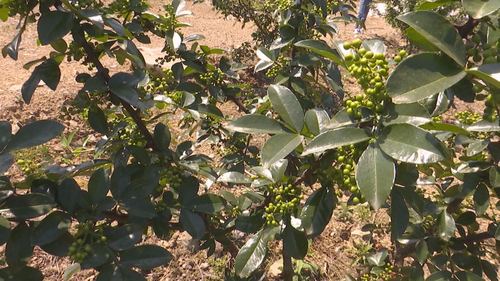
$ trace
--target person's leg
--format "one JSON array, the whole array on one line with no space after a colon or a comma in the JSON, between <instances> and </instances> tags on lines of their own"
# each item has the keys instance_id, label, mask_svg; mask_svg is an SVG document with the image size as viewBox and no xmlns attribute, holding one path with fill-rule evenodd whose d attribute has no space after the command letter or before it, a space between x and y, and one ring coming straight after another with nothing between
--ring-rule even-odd
<instances>
[{"instance_id":1,"label":"person's leg","mask_svg":"<svg viewBox=\"0 0 500 281\"><path fill-rule=\"evenodd\" d=\"M360 33L363 27L366 20L367 16L369 12L369 7L371 0L360 0L358 15L358 22L356 25L355 33Z\"/></svg>"},{"instance_id":2,"label":"person's leg","mask_svg":"<svg viewBox=\"0 0 500 281\"><path fill-rule=\"evenodd\" d=\"M362 23L364 23L366 19L369 12L369 7L371 0L360 0L360 6L358 14L358 20Z\"/></svg>"}]
</instances>

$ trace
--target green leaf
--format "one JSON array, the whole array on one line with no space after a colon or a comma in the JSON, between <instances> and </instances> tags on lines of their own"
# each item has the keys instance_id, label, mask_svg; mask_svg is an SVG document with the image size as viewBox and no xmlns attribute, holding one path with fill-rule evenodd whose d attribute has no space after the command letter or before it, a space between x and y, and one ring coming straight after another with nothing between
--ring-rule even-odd
<instances>
[{"instance_id":1,"label":"green leaf","mask_svg":"<svg viewBox=\"0 0 500 281\"><path fill-rule=\"evenodd\" d=\"M423 53L411 56L399 64L387 80L387 88L388 94L392 97L393 101L398 104L403 103L413 103L443 91L460 81L467 74L452 61L449 58L432 53Z\"/></svg>"},{"instance_id":2,"label":"green leaf","mask_svg":"<svg viewBox=\"0 0 500 281\"><path fill-rule=\"evenodd\" d=\"M158 123L155 127L154 132L154 140L155 144L160 151L167 151L169 147L171 140L171 134L169 129L166 125L162 123Z\"/></svg>"},{"instance_id":3,"label":"green leaf","mask_svg":"<svg viewBox=\"0 0 500 281\"><path fill-rule=\"evenodd\" d=\"M41 281L45 278L40 270L35 268L25 266L23 267L7 267L0 269L0 279L3 281Z\"/></svg>"},{"instance_id":4,"label":"green leaf","mask_svg":"<svg viewBox=\"0 0 500 281\"><path fill-rule=\"evenodd\" d=\"M88 115L88 121L90 125L95 131L104 135L108 135L109 133L109 127L107 122L107 118L104 112L97 106L92 106L89 108Z\"/></svg>"},{"instance_id":5,"label":"green leaf","mask_svg":"<svg viewBox=\"0 0 500 281\"><path fill-rule=\"evenodd\" d=\"M388 256L388 254L387 250L384 249L367 256L367 260L370 265L374 266L378 266L380 267L384 265L386 260Z\"/></svg>"},{"instance_id":6,"label":"green leaf","mask_svg":"<svg viewBox=\"0 0 500 281\"><path fill-rule=\"evenodd\" d=\"M284 230L282 235L283 237L283 250L285 255L298 259L302 259L306 256L308 248L308 241L305 232L300 231L296 229L291 225L287 225Z\"/></svg>"},{"instance_id":7,"label":"green leaf","mask_svg":"<svg viewBox=\"0 0 500 281\"><path fill-rule=\"evenodd\" d=\"M238 132L250 134L278 134L285 133L285 131L279 122L265 116L261 115L253 114L249 114L251 115L246 115L239 118L230 122L226 127L227 129Z\"/></svg>"},{"instance_id":8,"label":"green leaf","mask_svg":"<svg viewBox=\"0 0 500 281\"><path fill-rule=\"evenodd\" d=\"M268 167L277 161L285 157L295 150L301 143L303 138L301 135L289 134L279 134L271 137L264 145L261 152L261 160L264 166L264 167Z\"/></svg>"},{"instance_id":9,"label":"green leaf","mask_svg":"<svg viewBox=\"0 0 500 281\"><path fill-rule=\"evenodd\" d=\"M452 275L450 272L446 271L437 271L430 275L426 280L427 281L447 281L452 280Z\"/></svg>"},{"instance_id":10,"label":"green leaf","mask_svg":"<svg viewBox=\"0 0 500 281\"><path fill-rule=\"evenodd\" d=\"M33 247L31 241L31 230L29 226L23 222L17 225L12 231L6 246L5 251L5 260L9 266L16 266L25 265L30 259L33 253Z\"/></svg>"},{"instance_id":11,"label":"green leaf","mask_svg":"<svg viewBox=\"0 0 500 281\"><path fill-rule=\"evenodd\" d=\"M467 130L471 132L496 132L500 131L500 125L498 121L498 120L494 122L490 122L485 120L482 120L478 122L471 125L467 127Z\"/></svg>"},{"instance_id":12,"label":"green leaf","mask_svg":"<svg viewBox=\"0 0 500 281\"><path fill-rule=\"evenodd\" d=\"M409 222L409 212L403 196L399 188L393 188L391 198L391 207L390 211L391 221L391 237L394 242L401 237L405 231L408 226Z\"/></svg>"},{"instance_id":13,"label":"green leaf","mask_svg":"<svg viewBox=\"0 0 500 281\"><path fill-rule=\"evenodd\" d=\"M463 128L452 124L447 123L443 123L431 122L420 126L420 128L431 131L439 131L450 132L456 134L468 136L469 132Z\"/></svg>"},{"instance_id":14,"label":"green leaf","mask_svg":"<svg viewBox=\"0 0 500 281\"><path fill-rule=\"evenodd\" d=\"M283 86L279 85L271 85L268 89L268 95L273 108L285 122L293 128L298 133L300 133L303 127L304 121L304 113L302 108L299 102L294 94L287 88Z\"/></svg>"},{"instance_id":15,"label":"green leaf","mask_svg":"<svg viewBox=\"0 0 500 281\"><path fill-rule=\"evenodd\" d=\"M475 19L479 19L491 14L500 9L500 4L498 1L494 0L462 0L462 4L465 11Z\"/></svg>"},{"instance_id":16,"label":"green leaf","mask_svg":"<svg viewBox=\"0 0 500 281\"><path fill-rule=\"evenodd\" d=\"M425 240L420 240L416 243L415 248L415 252L417 260L422 266L429 256L429 251L428 246Z\"/></svg>"},{"instance_id":17,"label":"green leaf","mask_svg":"<svg viewBox=\"0 0 500 281\"><path fill-rule=\"evenodd\" d=\"M458 280L463 281L482 281L485 280L481 277L472 272L468 271L460 271L456 273Z\"/></svg>"},{"instance_id":18,"label":"green leaf","mask_svg":"<svg viewBox=\"0 0 500 281\"><path fill-rule=\"evenodd\" d=\"M252 182L252 180L241 173L239 172L231 171L223 174L217 178L217 182L235 183L238 184L247 184Z\"/></svg>"},{"instance_id":19,"label":"green leaf","mask_svg":"<svg viewBox=\"0 0 500 281\"><path fill-rule=\"evenodd\" d=\"M478 215L482 215L485 213L489 206L490 198L488 189L485 184L480 184L477 189L474 193L473 198L475 209Z\"/></svg>"},{"instance_id":20,"label":"green leaf","mask_svg":"<svg viewBox=\"0 0 500 281\"><path fill-rule=\"evenodd\" d=\"M47 195L39 193L33 193L31 194L13 196L9 197L5 202L5 203L0 210L0 214L6 218L14 218L19 220L35 218L41 216L50 212L55 205L51 197Z\"/></svg>"},{"instance_id":21,"label":"green leaf","mask_svg":"<svg viewBox=\"0 0 500 281\"><path fill-rule=\"evenodd\" d=\"M446 158L443 152L439 140L431 134L419 128L406 124L397 124L385 128L378 140L380 147L383 151L394 159L408 163L421 164L433 163L441 161Z\"/></svg>"},{"instance_id":22,"label":"green leaf","mask_svg":"<svg viewBox=\"0 0 500 281\"><path fill-rule=\"evenodd\" d=\"M357 128L339 128L331 131L327 131L319 135L310 142L306 147L303 152L302 156L308 155L314 153L318 153L344 146L358 143L369 140L370 138L369 134L365 130Z\"/></svg>"},{"instance_id":23,"label":"green leaf","mask_svg":"<svg viewBox=\"0 0 500 281\"><path fill-rule=\"evenodd\" d=\"M146 278L141 274L133 270L119 266L107 266L103 268L105 269L100 270L98 275L95 281L110 281L108 280L117 281L146 281Z\"/></svg>"},{"instance_id":24,"label":"green leaf","mask_svg":"<svg viewBox=\"0 0 500 281\"><path fill-rule=\"evenodd\" d=\"M322 40L306 39L295 43L295 46L304 48L309 50L325 58L329 59L338 65L343 65L343 63L339 56L337 52L329 46L323 41Z\"/></svg>"},{"instance_id":25,"label":"green leaf","mask_svg":"<svg viewBox=\"0 0 500 281\"><path fill-rule=\"evenodd\" d=\"M454 0L428 0L426 1L421 3L417 5L416 10L431 10L445 6L447 6L456 1Z\"/></svg>"},{"instance_id":26,"label":"green leaf","mask_svg":"<svg viewBox=\"0 0 500 281\"><path fill-rule=\"evenodd\" d=\"M439 14L431 11L418 11L405 14L398 17L399 20L407 24L411 27L431 43L457 62L459 65L464 66L466 62L466 55L465 46L460 35L454 25L452 24L445 18Z\"/></svg>"},{"instance_id":27,"label":"green leaf","mask_svg":"<svg viewBox=\"0 0 500 281\"><path fill-rule=\"evenodd\" d=\"M58 211L54 211L44 218L36 227L33 232L33 243L37 245L45 245L55 241L65 233L66 233L69 228L71 224L71 218L68 214Z\"/></svg>"},{"instance_id":28,"label":"green leaf","mask_svg":"<svg viewBox=\"0 0 500 281\"><path fill-rule=\"evenodd\" d=\"M91 245L91 249L88 254L82 262L80 266L84 269L86 269L98 267L107 263L113 258L114 258L114 253L105 245L100 245L97 243Z\"/></svg>"},{"instance_id":29,"label":"green leaf","mask_svg":"<svg viewBox=\"0 0 500 281\"><path fill-rule=\"evenodd\" d=\"M263 261L267 253L267 239L265 239L265 230L261 230L248 240L245 244L239 251L235 259L234 264L235 271L238 276L242 278L248 278L255 270L259 268Z\"/></svg>"},{"instance_id":30,"label":"green leaf","mask_svg":"<svg viewBox=\"0 0 500 281\"><path fill-rule=\"evenodd\" d=\"M356 182L361 192L370 204L375 210L384 205L387 198L391 191L395 178L395 163L383 153L379 148L374 145L369 145L359 159L356 169Z\"/></svg>"},{"instance_id":31,"label":"green leaf","mask_svg":"<svg viewBox=\"0 0 500 281\"><path fill-rule=\"evenodd\" d=\"M22 86L21 91L23 99L26 103L30 103L33 94L41 81L44 81L47 86L51 89L55 91L59 83L61 76L61 72L58 63L53 59L49 59L44 61L34 69L30 77Z\"/></svg>"},{"instance_id":32,"label":"green leaf","mask_svg":"<svg viewBox=\"0 0 500 281\"><path fill-rule=\"evenodd\" d=\"M125 266L132 267L136 267L145 270L149 270L159 266L165 265L172 259L172 255L165 249L159 246L153 245L141 245L130 249L120 252L120 263Z\"/></svg>"},{"instance_id":33,"label":"green leaf","mask_svg":"<svg viewBox=\"0 0 500 281\"><path fill-rule=\"evenodd\" d=\"M495 188L500 187L500 168L496 167L491 167L489 171L489 180L492 187Z\"/></svg>"},{"instance_id":34,"label":"green leaf","mask_svg":"<svg viewBox=\"0 0 500 281\"><path fill-rule=\"evenodd\" d=\"M105 234L107 238L108 244L109 247L114 250L120 251L128 249L134 246L134 245L142 240L142 235L144 231L144 227L137 224L128 224L106 230Z\"/></svg>"},{"instance_id":35,"label":"green leaf","mask_svg":"<svg viewBox=\"0 0 500 281\"><path fill-rule=\"evenodd\" d=\"M52 139L61 134L65 127L55 121L49 120L40 120L31 123L25 126L21 127L17 133L12 137L10 142L6 148L6 150L10 151L15 150L36 146L44 143Z\"/></svg>"},{"instance_id":36,"label":"green leaf","mask_svg":"<svg viewBox=\"0 0 500 281\"><path fill-rule=\"evenodd\" d=\"M63 207L63 209L71 213L75 210L78 205L79 199L80 201L81 190L79 186L75 180L71 178L69 178L62 181L57 190L56 197L57 202Z\"/></svg>"},{"instance_id":37,"label":"green leaf","mask_svg":"<svg viewBox=\"0 0 500 281\"><path fill-rule=\"evenodd\" d=\"M122 197L122 201L121 202L122 206L126 209L129 215L135 216L141 218L145 218L150 219L156 216L156 212L155 208L150 199L145 193L142 189L135 188L125 192Z\"/></svg>"},{"instance_id":38,"label":"green leaf","mask_svg":"<svg viewBox=\"0 0 500 281\"><path fill-rule=\"evenodd\" d=\"M109 177L104 169L100 168L93 173L89 180L88 185L88 192L93 203L93 204L97 204L107 197L106 196L109 191Z\"/></svg>"},{"instance_id":39,"label":"green leaf","mask_svg":"<svg viewBox=\"0 0 500 281\"><path fill-rule=\"evenodd\" d=\"M180 214L180 222L183 227L183 229L187 231L194 239L201 239L204 235L206 231L206 227L205 223L203 219L200 215L193 212L187 209L183 208L182 207Z\"/></svg>"},{"instance_id":40,"label":"green leaf","mask_svg":"<svg viewBox=\"0 0 500 281\"><path fill-rule=\"evenodd\" d=\"M0 216L0 245L2 245L7 242L11 232L10 226L10 222L6 219L4 217Z\"/></svg>"},{"instance_id":41,"label":"green leaf","mask_svg":"<svg viewBox=\"0 0 500 281\"><path fill-rule=\"evenodd\" d=\"M72 13L63 12L61 11L44 11L38 21L37 29L38 33L39 39L42 45L47 45L54 41L63 37L70 32L73 25L73 21L74 17Z\"/></svg>"},{"instance_id":42,"label":"green leaf","mask_svg":"<svg viewBox=\"0 0 500 281\"><path fill-rule=\"evenodd\" d=\"M480 79L496 88L500 88L500 63L496 63L498 64L487 64L472 68L466 70L467 73L472 75Z\"/></svg>"},{"instance_id":43,"label":"green leaf","mask_svg":"<svg viewBox=\"0 0 500 281\"><path fill-rule=\"evenodd\" d=\"M408 27L405 31L405 35L409 40L411 42L415 45L420 49L424 51L435 52L439 51L439 49L430 42L423 36L413 28L412 27Z\"/></svg>"},{"instance_id":44,"label":"green leaf","mask_svg":"<svg viewBox=\"0 0 500 281\"><path fill-rule=\"evenodd\" d=\"M120 72L113 75L110 79L109 84L109 88L112 93L118 97L122 99L133 106L137 106L139 103L139 99L137 89L138 78L135 76L129 73Z\"/></svg>"},{"instance_id":45,"label":"green leaf","mask_svg":"<svg viewBox=\"0 0 500 281\"><path fill-rule=\"evenodd\" d=\"M220 196L213 194L207 193L197 197L190 202L187 207L191 208L192 211L201 213L210 214L215 214L225 208L225 200Z\"/></svg>"},{"instance_id":46,"label":"green leaf","mask_svg":"<svg viewBox=\"0 0 500 281\"><path fill-rule=\"evenodd\" d=\"M396 104L390 108L390 116L386 119L385 123L386 125L395 124L411 124L416 126L420 125L425 124L431 121L430 115L429 114L425 107L424 107L418 103L411 103L407 104Z\"/></svg>"},{"instance_id":47,"label":"green leaf","mask_svg":"<svg viewBox=\"0 0 500 281\"><path fill-rule=\"evenodd\" d=\"M440 238L446 241L447 241L453 236L456 229L455 222L452 216L445 211L447 210L443 210L439 217L438 222L438 234Z\"/></svg>"},{"instance_id":48,"label":"green leaf","mask_svg":"<svg viewBox=\"0 0 500 281\"><path fill-rule=\"evenodd\" d=\"M317 135L320 134L325 125L329 123L330 121L328 114L325 110L313 109L311 109L306 112L305 117L305 122L308 129L313 135Z\"/></svg>"},{"instance_id":49,"label":"green leaf","mask_svg":"<svg viewBox=\"0 0 500 281\"><path fill-rule=\"evenodd\" d=\"M12 128L10 123L6 121L0 121L0 153L6 147L10 140L12 136Z\"/></svg>"},{"instance_id":50,"label":"green leaf","mask_svg":"<svg viewBox=\"0 0 500 281\"><path fill-rule=\"evenodd\" d=\"M336 197L332 191L332 190L326 187L322 187L314 192L307 200L304 206L301 211L300 218L307 235L314 237L320 235L328 224L333 213L333 210L336 204Z\"/></svg>"}]
</instances>

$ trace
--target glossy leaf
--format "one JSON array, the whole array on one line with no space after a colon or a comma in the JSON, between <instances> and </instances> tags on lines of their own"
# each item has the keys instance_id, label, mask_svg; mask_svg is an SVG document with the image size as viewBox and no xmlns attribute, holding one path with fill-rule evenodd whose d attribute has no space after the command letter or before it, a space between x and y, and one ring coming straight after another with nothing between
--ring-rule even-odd
<instances>
[{"instance_id":1,"label":"glossy leaf","mask_svg":"<svg viewBox=\"0 0 500 281\"><path fill-rule=\"evenodd\" d=\"M155 127L154 132L154 142L157 147L160 151L167 151L169 147L171 140L171 134L169 129L168 126L162 123L158 123Z\"/></svg>"},{"instance_id":2,"label":"glossy leaf","mask_svg":"<svg viewBox=\"0 0 500 281\"><path fill-rule=\"evenodd\" d=\"M37 245L45 245L55 241L65 233L66 233L69 228L71 224L71 217L65 213L58 211L54 211L44 218L36 227L33 232L33 242Z\"/></svg>"},{"instance_id":3,"label":"glossy leaf","mask_svg":"<svg viewBox=\"0 0 500 281\"><path fill-rule=\"evenodd\" d=\"M262 148L261 155L261 160L264 166L264 167L268 167L277 161L284 158L292 152L301 144L302 140L302 136L298 135L290 134L278 134L280 135L275 135L268 140L267 141Z\"/></svg>"},{"instance_id":4,"label":"glossy leaf","mask_svg":"<svg viewBox=\"0 0 500 281\"><path fill-rule=\"evenodd\" d=\"M302 130L304 122L304 113L302 108L295 95L287 88L283 86L277 85L271 85L268 89L268 96L273 108L285 122L293 128L298 134Z\"/></svg>"},{"instance_id":5,"label":"glossy leaf","mask_svg":"<svg viewBox=\"0 0 500 281\"><path fill-rule=\"evenodd\" d=\"M462 4L465 11L475 19L479 19L491 14L500 9L500 4L498 1L494 0L462 0Z\"/></svg>"},{"instance_id":6,"label":"glossy leaf","mask_svg":"<svg viewBox=\"0 0 500 281\"><path fill-rule=\"evenodd\" d=\"M482 120L478 122L471 125L466 128L468 131L475 132L496 132L500 131L500 125L498 121L498 120L494 122L490 122L485 120Z\"/></svg>"},{"instance_id":7,"label":"glossy leaf","mask_svg":"<svg viewBox=\"0 0 500 281\"><path fill-rule=\"evenodd\" d=\"M390 115L385 122L387 125L394 124L411 124L416 126L420 125L425 124L431 121L430 115L429 114L425 107L424 107L418 103L410 103L408 104L395 104L390 110Z\"/></svg>"},{"instance_id":8,"label":"glossy leaf","mask_svg":"<svg viewBox=\"0 0 500 281\"><path fill-rule=\"evenodd\" d=\"M450 132L455 134L464 135L466 136L469 135L469 132L461 127L452 124L444 123L431 122L420 126L420 128L431 131L439 131Z\"/></svg>"},{"instance_id":9,"label":"glossy leaf","mask_svg":"<svg viewBox=\"0 0 500 281\"><path fill-rule=\"evenodd\" d=\"M202 217L198 214L194 213L191 211L187 209L183 208L180 213L180 222L182 225L184 230L185 230L195 239L201 239L205 233L206 231L206 226L204 221Z\"/></svg>"},{"instance_id":10,"label":"glossy leaf","mask_svg":"<svg viewBox=\"0 0 500 281\"><path fill-rule=\"evenodd\" d=\"M276 121L263 115L252 114L250 115L246 115L239 118L230 122L226 128L230 130L243 133L254 134L278 134L285 133L285 131L279 122Z\"/></svg>"},{"instance_id":11,"label":"glossy leaf","mask_svg":"<svg viewBox=\"0 0 500 281\"><path fill-rule=\"evenodd\" d=\"M486 185L482 184L479 184L479 185L474 193L473 198L475 209L478 215L480 215L484 214L487 210L489 206L490 200L489 191Z\"/></svg>"},{"instance_id":12,"label":"glossy leaf","mask_svg":"<svg viewBox=\"0 0 500 281\"><path fill-rule=\"evenodd\" d=\"M384 205L386 200L390 193L395 179L395 163L383 153L379 148L374 145L369 145L359 159L356 169L356 182L361 192L373 208L377 209Z\"/></svg>"},{"instance_id":13,"label":"glossy leaf","mask_svg":"<svg viewBox=\"0 0 500 281\"><path fill-rule=\"evenodd\" d=\"M88 121L90 125L95 131L104 135L108 135L109 133L109 129L106 116L102 110L102 109L96 106L92 106L89 108L88 115Z\"/></svg>"},{"instance_id":14,"label":"glossy leaf","mask_svg":"<svg viewBox=\"0 0 500 281\"><path fill-rule=\"evenodd\" d=\"M73 212L77 208L80 197L80 192L81 190L77 183L74 179L70 178L62 181L60 185L57 190L57 194L56 199L59 204L63 207L63 209L69 212Z\"/></svg>"},{"instance_id":15,"label":"glossy leaf","mask_svg":"<svg viewBox=\"0 0 500 281\"><path fill-rule=\"evenodd\" d=\"M18 280L27 281L40 281L44 280L44 276L40 270L32 267L22 266L24 267L5 267L0 270L0 279L4 281L20 281Z\"/></svg>"},{"instance_id":16,"label":"glossy leaf","mask_svg":"<svg viewBox=\"0 0 500 281\"><path fill-rule=\"evenodd\" d=\"M302 225L306 231L307 235L314 237L320 235L330 221L336 202L336 198L331 189L324 187L322 187L310 195L301 211L300 218L302 221Z\"/></svg>"},{"instance_id":17,"label":"glossy leaf","mask_svg":"<svg viewBox=\"0 0 500 281\"><path fill-rule=\"evenodd\" d=\"M382 134L378 140L380 147L383 151L394 159L408 163L421 164L432 163L441 161L446 158L442 150L440 142L432 134L411 125L403 124L398 124L387 127L383 130Z\"/></svg>"},{"instance_id":18,"label":"glossy leaf","mask_svg":"<svg viewBox=\"0 0 500 281\"><path fill-rule=\"evenodd\" d=\"M243 174L239 172L231 171L232 172L227 172L223 174L217 178L217 182L235 183L238 184L247 184L252 182L252 180Z\"/></svg>"},{"instance_id":19,"label":"glossy leaf","mask_svg":"<svg viewBox=\"0 0 500 281\"><path fill-rule=\"evenodd\" d=\"M339 128L331 131L327 131L319 135L310 142L306 147L303 152L302 156L308 155L314 153L318 153L344 146L359 143L370 139L370 137L366 131L362 129L356 128Z\"/></svg>"},{"instance_id":20,"label":"glossy leaf","mask_svg":"<svg viewBox=\"0 0 500 281\"><path fill-rule=\"evenodd\" d=\"M47 195L38 193L33 193L24 195L12 196L7 199L5 203L0 210L0 214L6 218L27 219L35 218L41 216L50 212L55 205L53 199Z\"/></svg>"},{"instance_id":21,"label":"glossy leaf","mask_svg":"<svg viewBox=\"0 0 500 281\"><path fill-rule=\"evenodd\" d=\"M2 245L7 242L11 232L10 226L10 222L6 219L4 217L0 216L0 245Z\"/></svg>"},{"instance_id":22,"label":"glossy leaf","mask_svg":"<svg viewBox=\"0 0 500 281\"><path fill-rule=\"evenodd\" d=\"M142 240L142 235L144 231L144 227L136 224L127 224L121 226L110 229L105 230L105 234L107 238L108 245L111 249L119 251L125 250L130 248Z\"/></svg>"},{"instance_id":23,"label":"glossy leaf","mask_svg":"<svg viewBox=\"0 0 500 281\"><path fill-rule=\"evenodd\" d=\"M305 232L300 231L296 229L291 225L287 225L284 230L282 234L283 238L283 250L285 255L298 259L302 259L306 256L308 248L308 241Z\"/></svg>"},{"instance_id":24,"label":"glossy leaf","mask_svg":"<svg viewBox=\"0 0 500 281\"><path fill-rule=\"evenodd\" d=\"M219 196L214 194L206 193L192 200L188 205L192 211L201 213L210 214L215 214L220 211L225 207L225 200Z\"/></svg>"},{"instance_id":25,"label":"glossy leaf","mask_svg":"<svg viewBox=\"0 0 500 281\"><path fill-rule=\"evenodd\" d=\"M295 46L305 48L325 58L329 59L335 63L339 65L343 64L338 55L336 51L326 44L324 41L311 39L306 39L295 43Z\"/></svg>"},{"instance_id":26,"label":"glossy leaf","mask_svg":"<svg viewBox=\"0 0 500 281\"><path fill-rule=\"evenodd\" d=\"M121 72L113 75L110 79L109 84L109 88L112 93L130 104L136 107L139 103L138 93L136 88L138 82L138 78L133 75L128 73Z\"/></svg>"},{"instance_id":27,"label":"glossy leaf","mask_svg":"<svg viewBox=\"0 0 500 281\"><path fill-rule=\"evenodd\" d=\"M485 64L478 67L472 68L467 70L467 74L468 73L480 79L496 88L500 88L500 63L496 63L498 64Z\"/></svg>"},{"instance_id":28,"label":"glossy leaf","mask_svg":"<svg viewBox=\"0 0 500 281\"><path fill-rule=\"evenodd\" d=\"M30 259L33 253L33 246L31 242L31 231L30 227L23 222L17 225L12 231L6 246L5 251L5 260L9 266L18 266L25 265Z\"/></svg>"},{"instance_id":29,"label":"glossy leaf","mask_svg":"<svg viewBox=\"0 0 500 281\"><path fill-rule=\"evenodd\" d=\"M267 241L265 238L265 230L261 230L249 239L239 251L235 259L234 264L235 271L238 276L242 278L246 278L250 276L255 270L259 268L263 261L267 253Z\"/></svg>"},{"instance_id":30,"label":"glossy leaf","mask_svg":"<svg viewBox=\"0 0 500 281\"><path fill-rule=\"evenodd\" d=\"M461 68L448 58L434 53L423 53L411 56L399 64L389 77L387 83L387 88L388 94L392 97L393 101L398 104L403 103L413 103L443 91L460 81L466 74Z\"/></svg>"},{"instance_id":31,"label":"glossy leaf","mask_svg":"<svg viewBox=\"0 0 500 281\"><path fill-rule=\"evenodd\" d=\"M460 35L454 25L453 25L445 18L439 14L431 11L418 11L412 12L400 16L397 18L410 26L431 43L458 63L459 65L464 66L466 62L466 57L465 46Z\"/></svg>"},{"instance_id":32,"label":"glossy leaf","mask_svg":"<svg viewBox=\"0 0 500 281\"><path fill-rule=\"evenodd\" d=\"M93 203L96 204L102 201L106 196L109 190L109 178L105 170L102 168L95 171L92 175L89 180L88 187L88 192Z\"/></svg>"},{"instance_id":33,"label":"glossy leaf","mask_svg":"<svg viewBox=\"0 0 500 281\"><path fill-rule=\"evenodd\" d=\"M305 122L308 129L313 135L317 135L321 133L323 130L325 126L330 120L327 112L323 110L315 109L309 109L305 114Z\"/></svg>"},{"instance_id":34,"label":"glossy leaf","mask_svg":"<svg viewBox=\"0 0 500 281\"><path fill-rule=\"evenodd\" d=\"M63 37L70 32L73 22L74 17L72 13L70 13L59 11L44 11L38 21L37 31L40 41L42 45L47 45L54 41Z\"/></svg>"},{"instance_id":35,"label":"glossy leaf","mask_svg":"<svg viewBox=\"0 0 500 281\"><path fill-rule=\"evenodd\" d=\"M12 137L10 142L6 148L9 151L21 149L39 145L44 143L56 137L61 134L65 127L55 121L49 120L40 120L31 123L20 128L18 132Z\"/></svg>"},{"instance_id":36,"label":"glossy leaf","mask_svg":"<svg viewBox=\"0 0 500 281\"><path fill-rule=\"evenodd\" d=\"M159 246L153 245L142 245L120 252L120 263L125 266L132 267L136 267L145 270L149 270L156 267L167 264L172 258L172 255L168 251L163 248Z\"/></svg>"},{"instance_id":37,"label":"glossy leaf","mask_svg":"<svg viewBox=\"0 0 500 281\"><path fill-rule=\"evenodd\" d=\"M446 212L446 210L443 210L439 217L438 222L438 234L440 238L446 241L447 241L453 236L456 229L455 222L455 221L451 215Z\"/></svg>"},{"instance_id":38,"label":"glossy leaf","mask_svg":"<svg viewBox=\"0 0 500 281\"><path fill-rule=\"evenodd\" d=\"M409 222L409 211L403 196L399 188L393 188L391 195L391 207L390 211L391 219L391 237L394 242L401 237L405 231L408 226Z\"/></svg>"}]
</instances>

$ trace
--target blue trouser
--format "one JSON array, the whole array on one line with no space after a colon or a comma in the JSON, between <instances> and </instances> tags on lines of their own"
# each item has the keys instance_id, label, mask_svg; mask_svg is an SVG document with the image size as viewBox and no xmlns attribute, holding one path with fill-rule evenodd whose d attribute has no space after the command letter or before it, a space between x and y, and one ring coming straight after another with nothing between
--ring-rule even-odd
<instances>
[{"instance_id":1,"label":"blue trouser","mask_svg":"<svg viewBox=\"0 0 500 281\"><path fill-rule=\"evenodd\" d=\"M361 24L365 24L364 23L367 17L369 10L369 6L371 2L371 0L360 0L358 16L358 19Z\"/></svg>"}]
</instances>

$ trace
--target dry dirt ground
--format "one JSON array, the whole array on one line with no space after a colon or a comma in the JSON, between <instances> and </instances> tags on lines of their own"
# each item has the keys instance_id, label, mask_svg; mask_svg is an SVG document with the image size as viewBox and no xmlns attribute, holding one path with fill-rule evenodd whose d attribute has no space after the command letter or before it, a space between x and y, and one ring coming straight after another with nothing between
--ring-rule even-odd
<instances>
[{"instance_id":1,"label":"dry dirt ground","mask_svg":"<svg viewBox=\"0 0 500 281\"><path fill-rule=\"evenodd\" d=\"M61 115L61 109L76 93L80 86L73 80L76 74L86 70L76 63L62 63L62 77L57 91L53 92L44 86L38 88L31 103L27 105L22 102L20 91L22 83L29 77L30 71L22 67L25 63L48 55L49 48L36 46L36 27L32 24L24 35L19 60L15 61L8 58L0 58L0 120L8 120L16 126L20 126L31 120L52 118L62 121L70 130L79 132L75 138L76 143L86 136L87 129L83 122ZM331 222L322 235L311 242L311 249L306 260L318 266L321 276L314 280L338 280L346 274L355 272L356 266L350 263L368 246L362 238L367 233L362 231L361 226L367 223L387 224L387 215L382 212L370 214L366 206L360 206L351 211L344 207L338 207ZM169 241L163 241L153 238L147 238L146 243L160 244L172 252L174 259L170 264L147 273L148 280L178 280L223 280L223 272L230 262L230 258L219 250L214 257L207 259L205 252L194 253L197 244L192 242L188 234L176 232ZM188 2L188 8L194 15L182 20L193 24L182 31L186 34L199 33L206 37L201 43L213 47L228 49L240 46L243 42L251 41L252 26L248 25L244 28L236 21L224 18L215 12L208 3L194 4ZM360 38L379 38L385 40L392 53L404 43L398 32L387 25L383 18L374 16L367 19L368 29ZM69 260L51 257L39 249L35 249L36 253L29 265L42 269L47 280L61 280L65 268L71 264ZM12 19L0 23L0 46L7 44L14 34L16 22ZM353 25L339 24L340 35L332 40L341 40L352 39ZM276 264L280 257L275 253L271 253L270 261L266 266L271 269L267 280L275 279L278 272ZM163 42L157 38L148 46L142 47L147 56L154 56L162 47ZM88 270L78 273L72 280L94 280L96 272ZM386 233L375 233L376 247L388 244ZM53 151L63 153L59 139L51 143L50 147ZM112 71L120 70L120 66L110 60L108 65ZM157 0L153 1L154 8L161 7L162 2ZM353 83L347 79L347 84Z\"/></svg>"}]
</instances>

